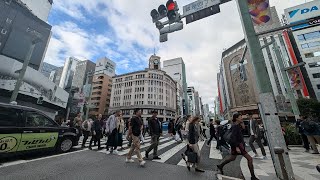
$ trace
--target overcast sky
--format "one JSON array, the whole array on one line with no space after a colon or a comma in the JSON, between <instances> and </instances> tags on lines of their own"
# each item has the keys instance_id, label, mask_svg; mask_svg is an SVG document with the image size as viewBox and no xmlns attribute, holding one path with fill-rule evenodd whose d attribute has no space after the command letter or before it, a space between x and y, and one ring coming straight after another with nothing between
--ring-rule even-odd
<instances>
[{"instance_id":1,"label":"overcast sky","mask_svg":"<svg viewBox=\"0 0 320 180\"><path fill-rule=\"evenodd\" d=\"M59 66L63 65L65 58L72 56L84 59L89 59L95 62L98 58L106 56L117 63L116 73L119 74L143 69L148 66L147 62L149 58L153 53L155 48L156 54L164 60L178 57L182 57L186 65L187 77L188 86L194 86L199 92L202 97L204 103L208 103L212 109L214 103L214 99L217 94L217 86L216 77L223 49L229 48L243 38L243 33L237 8L236 2L232 1L221 6L221 13L209 17L184 26L184 30L169 34L169 41L164 43L159 43L159 34L150 17L150 11L161 4L165 4L167 0L55 0L53 6L49 19L49 23L53 26L53 34L49 44L45 59L46 62ZM270 0L271 6L276 6L279 16L284 13L285 8L304 3L306 0ZM184 5L188 4L195 0L177 0L181 13Z\"/></svg>"}]
</instances>

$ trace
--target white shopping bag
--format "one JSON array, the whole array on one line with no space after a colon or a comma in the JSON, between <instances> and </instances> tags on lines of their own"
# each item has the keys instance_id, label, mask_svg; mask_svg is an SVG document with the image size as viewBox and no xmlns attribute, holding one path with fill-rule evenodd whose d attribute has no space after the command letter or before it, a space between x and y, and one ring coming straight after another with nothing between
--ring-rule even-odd
<instances>
[{"instance_id":1,"label":"white shopping bag","mask_svg":"<svg viewBox=\"0 0 320 180\"><path fill-rule=\"evenodd\" d=\"M175 138L175 141L178 141L180 138L179 134L177 133L174 138Z\"/></svg>"}]
</instances>

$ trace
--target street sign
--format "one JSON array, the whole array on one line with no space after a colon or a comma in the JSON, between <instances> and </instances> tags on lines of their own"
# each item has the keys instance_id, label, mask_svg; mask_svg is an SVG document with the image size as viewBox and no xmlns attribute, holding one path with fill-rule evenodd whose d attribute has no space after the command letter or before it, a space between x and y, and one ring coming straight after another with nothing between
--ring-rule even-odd
<instances>
[{"instance_id":1,"label":"street sign","mask_svg":"<svg viewBox=\"0 0 320 180\"><path fill-rule=\"evenodd\" d=\"M201 19L215 14L220 13L220 9L219 5L215 5L213 6L212 6L208 8L203 9L187 16L186 17L186 24L188 24Z\"/></svg>"},{"instance_id":2,"label":"street sign","mask_svg":"<svg viewBox=\"0 0 320 180\"><path fill-rule=\"evenodd\" d=\"M183 15L186 16L190 15L199 11L203 10L212 6L219 5L221 2L221 0L200 0L196 1L183 7Z\"/></svg>"}]
</instances>

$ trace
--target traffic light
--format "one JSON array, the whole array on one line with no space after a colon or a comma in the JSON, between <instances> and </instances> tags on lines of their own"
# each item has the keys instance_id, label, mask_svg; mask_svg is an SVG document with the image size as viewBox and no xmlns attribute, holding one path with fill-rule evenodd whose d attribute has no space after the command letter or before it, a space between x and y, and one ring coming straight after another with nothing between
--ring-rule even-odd
<instances>
[{"instance_id":1,"label":"traffic light","mask_svg":"<svg viewBox=\"0 0 320 180\"><path fill-rule=\"evenodd\" d=\"M153 22L155 22L159 20L160 15L156 9L153 9L150 14L152 18Z\"/></svg>"},{"instance_id":2,"label":"traffic light","mask_svg":"<svg viewBox=\"0 0 320 180\"><path fill-rule=\"evenodd\" d=\"M37 104L42 104L43 102L43 98L44 97L40 96L37 101Z\"/></svg>"},{"instance_id":3,"label":"traffic light","mask_svg":"<svg viewBox=\"0 0 320 180\"><path fill-rule=\"evenodd\" d=\"M179 10L176 2L172 0L168 0L166 4L167 12L167 16L169 20L170 23L171 21L171 23L176 21L178 16L178 15L177 11Z\"/></svg>"}]
</instances>

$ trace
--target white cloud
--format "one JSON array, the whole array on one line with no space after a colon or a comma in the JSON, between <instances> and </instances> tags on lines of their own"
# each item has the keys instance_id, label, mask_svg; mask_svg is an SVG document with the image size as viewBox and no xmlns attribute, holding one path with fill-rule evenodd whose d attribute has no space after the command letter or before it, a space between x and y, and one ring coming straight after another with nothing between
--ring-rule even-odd
<instances>
[{"instance_id":1,"label":"white cloud","mask_svg":"<svg viewBox=\"0 0 320 180\"><path fill-rule=\"evenodd\" d=\"M95 35L90 35L75 25L66 23L53 28L54 37L51 41L47 56L58 59L59 55L58 49L66 51L66 54L79 56L90 57L97 53L105 53L117 59L123 57L122 53L128 53L127 58L119 61L117 67L130 71L130 65L133 61L137 67L146 67L148 58L153 53L153 49L156 45L157 55L161 56L163 60L178 57L182 57L186 63L188 85L195 87L203 98L203 103L208 103L212 106L214 98L217 94L217 87L216 78L223 49L230 47L243 38L243 33L237 8L235 1L230 2L221 6L221 13L215 15L184 26L184 30L170 34L168 42L160 44L157 30L151 21L150 12L153 8L157 8L161 3L165 3L166 0L159 1L141 0L92 0L88 1L78 0L65 0L55 2L54 9L63 12L77 20L83 20L85 15L80 9L85 9L87 14L93 15L105 18L114 35L110 39ZM306 2L303 0L270 0L270 4L276 6L279 15L283 14L283 9L289 7ZM100 46L113 42L117 49L108 49L100 50L94 47L91 47L93 39L99 39L94 42ZM195 0L178 1L181 13L183 6ZM49 59L50 63L55 60Z\"/></svg>"}]
</instances>

